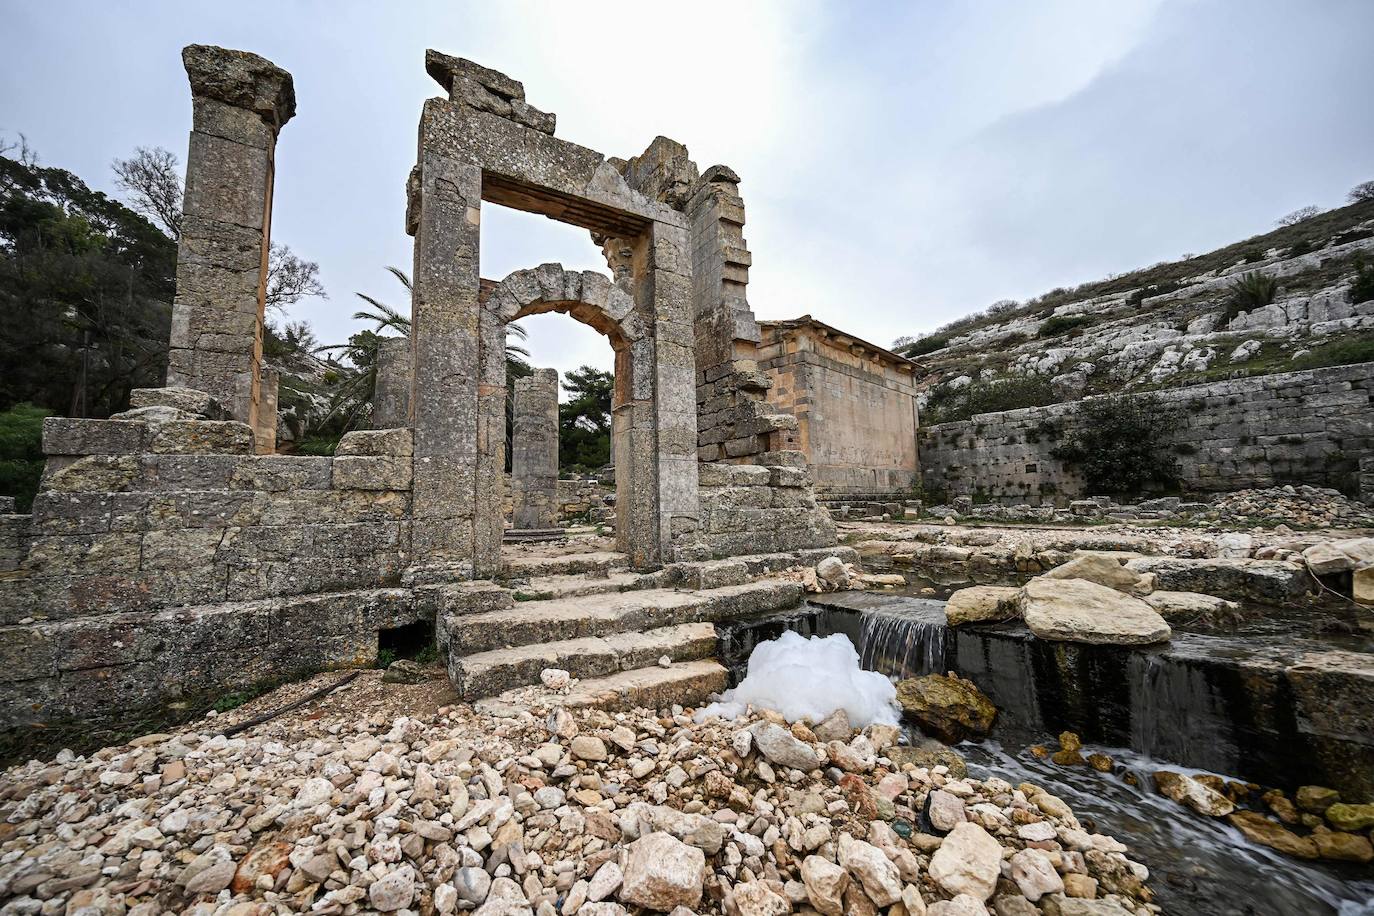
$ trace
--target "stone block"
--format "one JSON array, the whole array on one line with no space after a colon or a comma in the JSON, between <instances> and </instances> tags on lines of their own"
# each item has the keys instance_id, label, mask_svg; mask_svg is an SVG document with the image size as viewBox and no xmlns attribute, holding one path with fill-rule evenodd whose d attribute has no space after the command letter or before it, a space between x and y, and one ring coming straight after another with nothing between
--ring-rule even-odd
<instances>
[{"instance_id":1,"label":"stone block","mask_svg":"<svg viewBox=\"0 0 1374 916\"><path fill-rule=\"evenodd\" d=\"M131 455L113 455L91 454L53 468L51 462L40 484L43 490L63 492L116 492L135 486L142 477L142 471L138 457Z\"/></svg>"},{"instance_id":2,"label":"stone block","mask_svg":"<svg viewBox=\"0 0 1374 916\"><path fill-rule=\"evenodd\" d=\"M130 404L131 408L166 406L192 414L202 419L217 420L229 419L229 415L224 406L207 393L188 388L172 386L173 387L133 389L130 393Z\"/></svg>"},{"instance_id":3,"label":"stone block","mask_svg":"<svg viewBox=\"0 0 1374 916\"><path fill-rule=\"evenodd\" d=\"M42 445L45 455L69 456L134 454L144 450L147 441L148 427L142 423L128 421L49 417L43 421Z\"/></svg>"},{"instance_id":4,"label":"stone block","mask_svg":"<svg viewBox=\"0 0 1374 916\"><path fill-rule=\"evenodd\" d=\"M379 490L409 490L412 482L412 460L407 457L369 456L334 457L332 485L336 489Z\"/></svg>"},{"instance_id":5,"label":"stone block","mask_svg":"<svg viewBox=\"0 0 1374 916\"><path fill-rule=\"evenodd\" d=\"M361 430L346 433L341 439L335 452L335 457L350 456L381 456L410 457L414 454L412 432L409 428L391 428L387 429Z\"/></svg>"},{"instance_id":6,"label":"stone block","mask_svg":"<svg viewBox=\"0 0 1374 916\"><path fill-rule=\"evenodd\" d=\"M223 454L250 455L254 452L255 440L253 429L247 423L235 421L181 420L158 424L151 429L150 451L157 454Z\"/></svg>"}]
</instances>

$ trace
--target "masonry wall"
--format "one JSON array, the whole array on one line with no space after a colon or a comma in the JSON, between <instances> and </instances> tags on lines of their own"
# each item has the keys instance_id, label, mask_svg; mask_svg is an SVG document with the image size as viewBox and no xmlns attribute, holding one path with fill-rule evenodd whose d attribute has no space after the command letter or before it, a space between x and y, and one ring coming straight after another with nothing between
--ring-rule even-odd
<instances>
[{"instance_id":1,"label":"masonry wall","mask_svg":"<svg viewBox=\"0 0 1374 916\"><path fill-rule=\"evenodd\" d=\"M1360 463L1374 454L1374 362L1356 365L1215 382L1162 392L1158 396L1179 408L1180 424L1175 447L1181 484L1187 491L1222 491L1296 483L1330 486L1356 496L1360 486ZM924 483L929 493L945 498L967 495L1005 503L1020 502L1061 504L1087 494L1081 477L1050 454L1072 430L1072 403L981 415L967 421L930 426L921 432L920 453Z\"/></svg>"},{"instance_id":2,"label":"masonry wall","mask_svg":"<svg viewBox=\"0 0 1374 916\"><path fill-rule=\"evenodd\" d=\"M917 441L918 415L912 374L836 341L824 340L804 330L786 331L764 323L758 365L774 380L768 400L781 412L797 416L800 448L804 453L819 496L851 495L878 496L912 491L920 479Z\"/></svg>"},{"instance_id":3,"label":"masonry wall","mask_svg":"<svg viewBox=\"0 0 1374 916\"><path fill-rule=\"evenodd\" d=\"M346 436L334 458L254 455L253 430L243 422L184 419L157 422L52 418L45 422L46 473L31 516L3 515L4 567L0 567L0 728L109 711L113 700L126 711L193 693L224 692L295 672L375 659L378 630L415 621L417 613L409 591L398 587L410 554L410 430L358 433Z\"/></svg>"}]
</instances>

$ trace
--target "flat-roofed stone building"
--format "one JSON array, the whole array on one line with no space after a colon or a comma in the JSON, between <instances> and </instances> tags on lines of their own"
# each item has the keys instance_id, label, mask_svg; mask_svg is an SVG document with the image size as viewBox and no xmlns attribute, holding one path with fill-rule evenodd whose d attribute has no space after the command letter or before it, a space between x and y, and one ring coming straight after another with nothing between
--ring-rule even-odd
<instances>
[{"instance_id":1,"label":"flat-roofed stone building","mask_svg":"<svg viewBox=\"0 0 1374 916\"><path fill-rule=\"evenodd\" d=\"M908 496L920 479L917 445L918 413L914 381L920 367L912 361L805 315L789 321L759 321L758 367L773 379L767 400L780 412L797 417L797 447L805 453L818 496L874 498Z\"/></svg>"}]
</instances>

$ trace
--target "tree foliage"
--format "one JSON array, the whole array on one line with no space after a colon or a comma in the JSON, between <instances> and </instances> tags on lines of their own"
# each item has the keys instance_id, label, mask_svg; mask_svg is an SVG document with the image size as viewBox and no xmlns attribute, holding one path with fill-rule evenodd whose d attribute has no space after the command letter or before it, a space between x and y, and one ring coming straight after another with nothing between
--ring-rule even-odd
<instances>
[{"instance_id":1,"label":"tree foliage","mask_svg":"<svg viewBox=\"0 0 1374 916\"><path fill-rule=\"evenodd\" d=\"M611 415L614 377L612 373L586 365L568 372L563 376L562 385L569 399L559 405L559 470L581 472L592 471L609 464L612 420Z\"/></svg>"},{"instance_id":2,"label":"tree foliage","mask_svg":"<svg viewBox=\"0 0 1374 916\"><path fill-rule=\"evenodd\" d=\"M1145 493L1172 489L1177 485L1178 469L1173 455L1174 441L1179 422L1179 412L1153 395L1113 395L1083 400L1075 405L1070 426L1072 431L1064 444L1052 450L1052 456L1078 469L1084 478L1090 494L1132 497Z\"/></svg>"},{"instance_id":3,"label":"tree foliage","mask_svg":"<svg viewBox=\"0 0 1374 916\"><path fill-rule=\"evenodd\" d=\"M41 444L43 418L51 412L24 402L0 413L0 495L15 497L18 512L28 513L45 467Z\"/></svg>"},{"instance_id":4,"label":"tree foliage","mask_svg":"<svg viewBox=\"0 0 1374 916\"><path fill-rule=\"evenodd\" d=\"M1309 205L1300 208L1282 217L1276 221L1276 225L1280 227L1292 226L1318 215L1322 212L1320 207L1313 205Z\"/></svg>"},{"instance_id":5,"label":"tree foliage","mask_svg":"<svg viewBox=\"0 0 1374 916\"><path fill-rule=\"evenodd\" d=\"M0 155L0 312L5 315L0 332L0 410L25 401L63 414L101 416L126 408L130 389L160 385L164 376L176 258L175 244L145 217L99 192L65 170L41 166L29 156L14 159Z\"/></svg>"}]
</instances>

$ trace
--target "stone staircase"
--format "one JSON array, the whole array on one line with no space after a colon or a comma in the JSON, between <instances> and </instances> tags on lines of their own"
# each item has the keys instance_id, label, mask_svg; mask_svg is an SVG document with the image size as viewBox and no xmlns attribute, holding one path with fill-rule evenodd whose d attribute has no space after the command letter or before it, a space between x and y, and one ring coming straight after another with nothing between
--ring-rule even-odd
<instances>
[{"instance_id":1,"label":"stone staircase","mask_svg":"<svg viewBox=\"0 0 1374 916\"><path fill-rule=\"evenodd\" d=\"M615 554L573 555L543 559L523 558L508 565L505 599L486 609L465 601L444 615L441 641L447 645L449 677L462 700L498 707L514 701L518 691L539 683L542 670L558 667L579 680L560 700L567 706L625 707L639 705L694 704L727 687L728 672L717 660L716 623L765 616L799 606L804 592L797 581L767 578L767 574L835 554L852 561L853 551L844 547L671 565L661 570L642 574L627 569L623 557Z\"/></svg>"}]
</instances>

